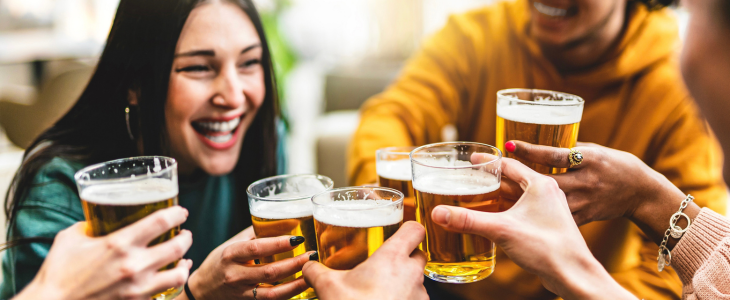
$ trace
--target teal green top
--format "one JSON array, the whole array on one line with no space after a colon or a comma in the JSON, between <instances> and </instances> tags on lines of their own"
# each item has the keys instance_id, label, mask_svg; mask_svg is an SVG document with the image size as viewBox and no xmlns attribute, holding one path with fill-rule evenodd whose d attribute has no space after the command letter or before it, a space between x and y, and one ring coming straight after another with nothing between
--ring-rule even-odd
<instances>
[{"instance_id":1,"label":"teal green top","mask_svg":"<svg viewBox=\"0 0 730 300\"><path fill-rule=\"evenodd\" d=\"M33 186L18 210L15 222L8 227L8 240L31 237L44 237L53 238L59 231L85 219L76 187L68 184L74 182L73 176L83 165L55 157L36 174ZM192 231L195 242L186 255L194 261L196 268L213 249L235 234L230 228L236 228L231 222L239 222L244 219L232 220L231 208L243 209L242 216L248 216L247 207L234 203L235 195L233 175L216 177L203 174L192 180L180 179L179 204L190 211L188 220L181 226ZM31 281L38 271L50 248L51 243L32 243L13 247L4 252L2 261L3 281L0 290L0 299L8 299L17 293Z\"/></svg>"},{"instance_id":2,"label":"teal green top","mask_svg":"<svg viewBox=\"0 0 730 300\"><path fill-rule=\"evenodd\" d=\"M185 257L193 260L193 270L199 266L211 251L238 232L233 232L235 228L245 228L251 221L247 202L237 201L234 175L230 174L218 177L205 174L200 174L191 178L179 177L179 204L189 210L188 220L181 227L192 231L194 242ZM55 158L40 169L33 180L33 184L17 212L15 221L8 225L7 240L35 237L46 237L52 240L59 231L85 219L73 177L76 171L84 167L81 163ZM8 299L22 290L36 275L52 244L39 242L24 244L6 250L2 257L2 283L0 287L0 299ZM277 153L277 173L282 174L286 171L285 145L284 138L279 138ZM279 122L277 130L280 137L285 136L286 132L283 123ZM232 214L231 211L241 211L240 215Z\"/></svg>"}]
</instances>

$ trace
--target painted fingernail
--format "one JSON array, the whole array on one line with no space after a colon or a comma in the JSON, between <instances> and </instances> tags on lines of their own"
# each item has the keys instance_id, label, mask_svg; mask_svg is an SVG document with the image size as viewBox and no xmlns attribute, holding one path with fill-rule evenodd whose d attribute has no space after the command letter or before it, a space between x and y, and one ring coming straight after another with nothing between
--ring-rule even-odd
<instances>
[{"instance_id":1,"label":"painted fingernail","mask_svg":"<svg viewBox=\"0 0 730 300\"><path fill-rule=\"evenodd\" d=\"M302 244L305 240L305 238L301 236L295 236L290 238L290 245L292 246L296 246Z\"/></svg>"},{"instance_id":2,"label":"painted fingernail","mask_svg":"<svg viewBox=\"0 0 730 300\"><path fill-rule=\"evenodd\" d=\"M432 220L438 224L444 225L447 224L450 217L450 210L447 209L442 207L437 207L433 209L432 214Z\"/></svg>"},{"instance_id":3,"label":"painted fingernail","mask_svg":"<svg viewBox=\"0 0 730 300\"><path fill-rule=\"evenodd\" d=\"M516 144L514 142L510 141L509 141L505 143L505 149L509 152L514 152L516 148Z\"/></svg>"},{"instance_id":4,"label":"painted fingernail","mask_svg":"<svg viewBox=\"0 0 730 300\"><path fill-rule=\"evenodd\" d=\"M310 255L309 258L310 261L317 261L319 260L319 256L317 251L316 251Z\"/></svg>"}]
</instances>

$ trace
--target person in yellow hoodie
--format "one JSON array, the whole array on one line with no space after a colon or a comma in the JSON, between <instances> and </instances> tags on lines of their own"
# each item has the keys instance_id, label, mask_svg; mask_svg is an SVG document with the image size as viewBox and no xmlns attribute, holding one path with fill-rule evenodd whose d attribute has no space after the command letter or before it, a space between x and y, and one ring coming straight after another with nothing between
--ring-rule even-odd
<instances>
[{"instance_id":1,"label":"person in yellow hoodie","mask_svg":"<svg viewBox=\"0 0 730 300\"><path fill-rule=\"evenodd\" d=\"M496 91L507 88L533 88L554 90L576 94L586 100L578 141L591 142L632 153L669 179L682 190L695 196L698 204L723 213L726 208L727 191L722 176L722 152L683 85L676 58L680 45L676 21L671 11L661 8L661 1L599 0L518 0L504 2L451 17L445 27L424 43L421 50L407 63L400 76L387 90L367 101L361 109L361 121L349 147L348 172L351 185L376 182L375 150L383 147L419 145L443 141L444 128L457 128L457 139L494 144L496 120ZM681 282L672 270L656 271L657 246L641 234L638 228L625 219L590 223L580 229L594 255L621 285L639 297L647 299L681 299ZM519 268L499 251L495 273L481 282L463 285L437 284L437 291L448 293L448 298L479 299L550 299L556 296L543 288L538 278Z\"/></svg>"}]
</instances>

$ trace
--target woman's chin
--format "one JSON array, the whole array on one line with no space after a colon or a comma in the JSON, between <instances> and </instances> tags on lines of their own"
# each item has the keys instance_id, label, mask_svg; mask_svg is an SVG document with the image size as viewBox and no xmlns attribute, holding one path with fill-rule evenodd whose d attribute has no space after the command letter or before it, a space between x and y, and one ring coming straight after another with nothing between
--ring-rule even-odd
<instances>
[{"instance_id":1,"label":"woman's chin","mask_svg":"<svg viewBox=\"0 0 730 300\"><path fill-rule=\"evenodd\" d=\"M237 158L236 160L227 161L223 162L211 162L210 164L206 164L202 166L202 170L206 173L212 176L221 176L226 175L232 172L237 162Z\"/></svg>"}]
</instances>

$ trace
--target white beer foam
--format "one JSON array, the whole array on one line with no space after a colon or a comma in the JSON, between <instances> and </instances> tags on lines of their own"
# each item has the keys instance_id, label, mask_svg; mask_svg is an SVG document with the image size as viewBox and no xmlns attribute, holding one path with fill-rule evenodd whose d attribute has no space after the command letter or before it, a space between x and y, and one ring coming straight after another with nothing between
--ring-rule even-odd
<instances>
[{"instance_id":1,"label":"white beer foam","mask_svg":"<svg viewBox=\"0 0 730 300\"><path fill-rule=\"evenodd\" d=\"M259 201L252 203L250 210L251 215L259 218L272 219L285 219L300 218L310 216L312 216L312 206L311 201L308 197L307 199L295 201L283 201L279 202Z\"/></svg>"},{"instance_id":2,"label":"white beer foam","mask_svg":"<svg viewBox=\"0 0 730 300\"><path fill-rule=\"evenodd\" d=\"M387 226L399 223L403 220L403 212L402 205L398 208L394 205L387 205L393 203L393 201L387 200L347 200L343 201L337 201L329 202L324 206L315 208L314 217L317 221L337 226L346 227L367 228L372 227Z\"/></svg>"},{"instance_id":3,"label":"white beer foam","mask_svg":"<svg viewBox=\"0 0 730 300\"><path fill-rule=\"evenodd\" d=\"M381 161L377 162L376 167L376 171L378 175L384 178L395 180L410 181L412 177L411 170L411 166L410 159L401 159L403 160Z\"/></svg>"},{"instance_id":4,"label":"white beer foam","mask_svg":"<svg viewBox=\"0 0 730 300\"><path fill-rule=\"evenodd\" d=\"M501 118L517 122L534 124L555 125L564 125L577 123L581 121L582 117L582 107L572 106L548 106L526 105L510 105L506 103L502 103L498 102L497 107L497 115Z\"/></svg>"},{"instance_id":5,"label":"white beer foam","mask_svg":"<svg viewBox=\"0 0 730 300\"><path fill-rule=\"evenodd\" d=\"M427 173L418 175L413 182L414 189L422 192L441 195L472 195L485 194L499 189L500 185L498 178L493 174L477 170L469 169L458 169L454 170L431 170Z\"/></svg>"},{"instance_id":6,"label":"white beer foam","mask_svg":"<svg viewBox=\"0 0 730 300\"><path fill-rule=\"evenodd\" d=\"M178 194L178 188L176 184L170 180L157 178L150 178L144 180L126 183L106 184L99 184L90 186L84 189L80 196L83 200L97 204L114 205L139 205L158 202L164 200L176 197Z\"/></svg>"}]
</instances>

